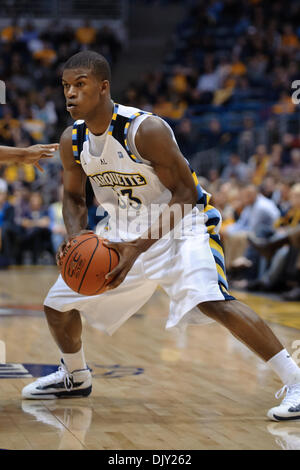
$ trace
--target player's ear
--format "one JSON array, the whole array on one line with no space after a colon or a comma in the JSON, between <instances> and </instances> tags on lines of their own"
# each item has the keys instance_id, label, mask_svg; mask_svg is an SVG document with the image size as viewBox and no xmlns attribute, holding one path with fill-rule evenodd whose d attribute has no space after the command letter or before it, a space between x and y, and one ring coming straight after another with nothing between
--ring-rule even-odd
<instances>
[{"instance_id":1,"label":"player's ear","mask_svg":"<svg viewBox=\"0 0 300 470\"><path fill-rule=\"evenodd\" d=\"M109 92L110 84L108 80L103 80L100 84L100 93L103 94L107 93L108 90Z\"/></svg>"}]
</instances>

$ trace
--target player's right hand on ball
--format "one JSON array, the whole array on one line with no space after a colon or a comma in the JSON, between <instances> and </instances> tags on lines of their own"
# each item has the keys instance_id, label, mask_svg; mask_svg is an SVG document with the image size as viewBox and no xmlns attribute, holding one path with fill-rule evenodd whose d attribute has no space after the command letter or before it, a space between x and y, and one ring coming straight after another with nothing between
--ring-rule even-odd
<instances>
[{"instance_id":1,"label":"player's right hand on ball","mask_svg":"<svg viewBox=\"0 0 300 470\"><path fill-rule=\"evenodd\" d=\"M66 251L70 246L70 240L66 239L60 244L60 245L57 251L56 256L56 263L59 268L61 268L63 257L65 256L66 252Z\"/></svg>"},{"instance_id":2,"label":"player's right hand on ball","mask_svg":"<svg viewBox=\"0 0 300 470\"><path fill-rule=\"evenodd\" d=\"M60 245L57 251L56 256L56 263L59 268L61 268L63 259L66 255L68 251L72 244L72 240L77 237L84 234L91 233L95 233L91 230L83 230L78 233L73 235L72 235L64 240Z\"/></svg>"}]
</instances>

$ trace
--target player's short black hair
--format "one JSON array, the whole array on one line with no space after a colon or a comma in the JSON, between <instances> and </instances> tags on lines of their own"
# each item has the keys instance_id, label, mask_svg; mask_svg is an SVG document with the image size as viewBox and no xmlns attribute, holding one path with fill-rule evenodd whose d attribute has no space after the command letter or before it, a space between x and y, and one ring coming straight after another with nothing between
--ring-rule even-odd
<instances>
[{"instance_id":1,"label":"player's short black hair","mask_svg":"<svg viewBox=\"0 0 300 470\"><path fill-rule=\"evenodd\" d=\"M101 80L106 80L111 81L111 71L110 66L108 62L105 57L98 53L93 51L82 51L75 54L68 59L63 68L63 70L69 69L80 68L80 67L90 69L95 76Z\"/></svg>"}]
</instances>

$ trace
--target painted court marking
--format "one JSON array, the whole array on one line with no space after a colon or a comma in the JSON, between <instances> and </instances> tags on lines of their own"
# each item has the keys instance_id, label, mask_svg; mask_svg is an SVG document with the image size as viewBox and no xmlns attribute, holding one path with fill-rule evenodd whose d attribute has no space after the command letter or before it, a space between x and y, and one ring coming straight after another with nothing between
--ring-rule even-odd
<instances>
[{"instance_id":1,"label":"painted court marking","mask_svg":"<svg viewBox=\"0 0 300 470\"><path fill-rule=\"evenodd\" d=\"M22 364L12 363L7 363L5 364L0 364L0 379L32 378L45 376L55 372L58 370L58 366L53 364L38 364L26 363ZM97 378L120 378L133 375L139 375L144 373L144 369L140 367L130 366L122 366L118 364L112 365L100 365L91 363L90 368L92 372L92 377Z\"/></svg>"}]
</instances>

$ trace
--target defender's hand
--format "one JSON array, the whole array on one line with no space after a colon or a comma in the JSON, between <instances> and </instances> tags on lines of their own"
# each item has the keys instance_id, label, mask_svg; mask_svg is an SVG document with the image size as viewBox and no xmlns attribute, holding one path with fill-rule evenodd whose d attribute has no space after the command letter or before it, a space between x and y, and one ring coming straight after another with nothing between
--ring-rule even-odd
<instances>
[{"instance_id":1,"label":"defender's hand","mask_svg":"<svg viewBox=\"0 0 300 470\"><path fill-rule=\"evenodd\" d=\"M59 144L55 143L57 144L38 144L30 146L26 148L24 148L24 156L22 160L22 163L30 164L34 164L42 173L44 170L39 164L39 160L42 159L46 158L50 158L54 156L54 152L59 149Z\"/></svg>"}]
</instances>

